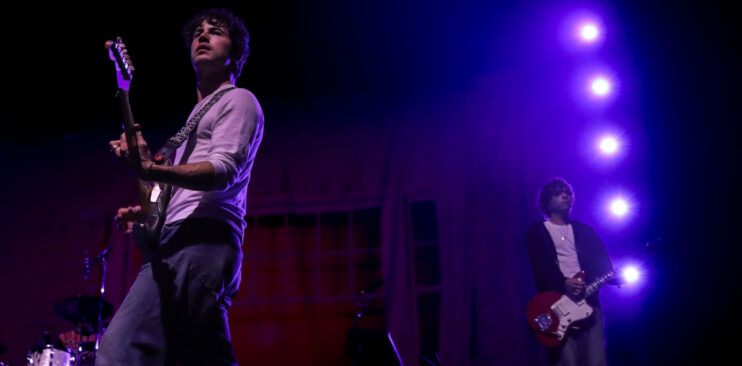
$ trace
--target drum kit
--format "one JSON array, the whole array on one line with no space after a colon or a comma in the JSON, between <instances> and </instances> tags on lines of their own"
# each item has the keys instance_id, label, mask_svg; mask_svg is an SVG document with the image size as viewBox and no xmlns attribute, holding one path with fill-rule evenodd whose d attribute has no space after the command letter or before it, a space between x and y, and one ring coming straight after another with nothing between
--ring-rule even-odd
<instances>
[{"instance_id":1,"label":"drum kit","mask_svg":"<svg viewBox=\"0 0 742 366\"><path fill-rule=\"evenodd\" d=\"M98 318L107 319L113 314L113 305L100 297L90 296L76 296L59 301L54 307L56 315L73 323L74 329L61 333L55 339L45 330L41 342L26 353L26 366L93 366L95 362L95 357L98 341L104 329L105 324L98 324ZM0 354L4 353L5 347L0 344ZM10 366L12 365L0 362L0 366Z\"/></svg>"},{"instance_id":2,"label":"drum kit","mask_svg":"<svg viewBox=\"0 0 742 366\"><path fill-rule=\"evenodd\" d=\"M74 296L60 301L55 304L54 309L56 315L74 324L74 329L59 334L55 339L45 330L40 343L26 353L26 366L94 366L96 353L98 349L99 341L107 325L107 320L113 313L113 304L98 296ZM105 273L108 254L112 248L110 247L95 258L89 259L86 252L83 275L86 279L92 266L102 264L103 269L100 293L105 293ZM4 345L0 344L0 356L7 350ZM0 362L0 366L12 366L14 365Z\"/></svg>"}]
</instances>

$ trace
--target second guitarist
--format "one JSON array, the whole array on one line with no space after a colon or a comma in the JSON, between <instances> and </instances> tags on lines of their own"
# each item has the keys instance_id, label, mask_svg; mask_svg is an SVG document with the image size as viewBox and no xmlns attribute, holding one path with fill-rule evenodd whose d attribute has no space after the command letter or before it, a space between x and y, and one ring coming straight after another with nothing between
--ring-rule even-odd
<instances>
[{"instance_id":1,"label":"second guitarist","mask_svg":"<svg viewBox=\"0 0 742 366\"><path fill-rule=\"evenodd\" d=\"M229 335L227 312L239 286L242 257L241 247L245 225L246 193L254 160L263 135L263 115L257 99L248 91L234 86L249 53L248 34L243 21L227 10L211 9L198 14L185 25L183 33L197 77L198 103L188 120L197 122L187 133L174 155L173 166L155 164L140 131L136 133L139 144L138 154L129 151L125 136L110 142L112 151L128 165L141 180L171 184L173 188L166 210L166 221L151 257L144 265L102 339L95 365L237 365ZM141 206L118 209L117 220L128 231L142 219Z\"/></svg>"},{"instance_id":2,"label":"second guitarist","mask_svg":"<svg viewBox=\"0 0 742 366\"><path fill-rule=\"evenodd\" d=\"M536 287L539 292L556 291L576 299L584 296L586 284L593 281L599 276L612 270L613 266L604 245L592 227L569 218L574 197L572 187L561 178L555 178L545 183L539 191L539 205L547 220L533 223L527 231L527 250L534 274ZM553 365L572 366L593 366L606 365L606 356L604 340L603 320L597 293L585 299L594 309L593 316L579 323L579 329L573 330L567 333L567 338L561 346L547 350L548 362ZM583 270L586 275L584 281L573 276Z\"/></svg>"}]
</instances>

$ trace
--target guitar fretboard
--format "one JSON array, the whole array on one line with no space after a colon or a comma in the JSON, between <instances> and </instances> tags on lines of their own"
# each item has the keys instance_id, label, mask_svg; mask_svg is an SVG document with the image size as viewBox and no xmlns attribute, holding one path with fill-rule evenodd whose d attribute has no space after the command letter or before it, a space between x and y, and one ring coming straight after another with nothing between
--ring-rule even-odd
<instances>
[{"instance_id":1,"label":"guitar fretboard","mask_svg":"<svg viewBox=\"0 0 742 366\"><path fill-rule=\"evenodd\" d=\"M585 298L589 297L597 291L604 285L606 284L608 280L609 280L615 276L615 271L611 271L599 277L594 281L586 286L585 294Z\"/></svg>"}]
</instances>

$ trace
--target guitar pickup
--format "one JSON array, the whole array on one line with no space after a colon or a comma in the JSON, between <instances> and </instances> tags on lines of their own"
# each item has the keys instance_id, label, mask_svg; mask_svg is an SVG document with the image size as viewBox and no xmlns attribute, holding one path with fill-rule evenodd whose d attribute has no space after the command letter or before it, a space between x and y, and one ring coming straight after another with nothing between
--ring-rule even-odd
<instances>
[{"instance_id":1,"label":"guitar pickup","mask_svg":"<svg viewBox=\"0 0 742 366\"><path fill-rule=\"evenodd\" d=\"M155 184L150 194L149 202L154 203L158 201L161 191L159 184Z\"/></svg>"}]
</instances>

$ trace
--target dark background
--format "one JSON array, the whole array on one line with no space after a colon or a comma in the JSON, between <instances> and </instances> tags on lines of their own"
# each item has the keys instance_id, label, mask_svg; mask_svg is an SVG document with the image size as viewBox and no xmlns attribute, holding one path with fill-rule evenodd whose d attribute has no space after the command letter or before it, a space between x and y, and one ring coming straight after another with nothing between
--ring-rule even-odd
<instances>
[{"instance_id":1,"label":"dark background","mask_svg":"<svg viewBox=\"0 0 742 366\"><path fill-rule=\"evenodd\" d=\"M311 1L223 3L172 6L54 5L7 12L2 62L4 71L3 124L0 153L8 207L18 207L34 199L33 189L49 190L61 176L51 176L18 193L26 176L43 177L46 166L27 162L68 165L71 172L97 169L87 161L63 159L77 147L107 149L107 141L118 133L113 73L103 48L104 41L117 35L124 37L138 71L131 95L135 113L156 146L178 127L195 102L194 77L179 30L184 20L206 6L228 6L245 19L251 34L252 53L238 84L256 93L274 129L309 129L287 117L283 110L301 111L311 101L332 100L339 109L350 95L370 111L399 108L415 101L469 88L480 74L504 73L533 87L533 105L563 104L559 117L565 120L582 115L564 92L564 82L578 56L564 51L553 34L561 14L572 6L605 9L614 40L603 45L600 58L623 72L622 98L611 108L615 114L635 119L627 130L638 133L640 155L633 159L640 173L626 173L645 189L647 206L633 236L664 239L654 250L655 283L642 314L653 364L689 359L708 360L716 355L729 354L738 336L736 319L740 241L732 231L739 216L739 77L740 13L728 2L559 2L537 1L522 5L505 2L380 1L379 2ZM15 213L6 211L1 216L7 227L14 226ZM512 86L519 93L526 93L524 85ZM32 224L18 223L25 230L33 230ZM542 128L553 128L547 120Z\"/></svg>"}]
</instances>

